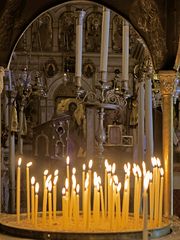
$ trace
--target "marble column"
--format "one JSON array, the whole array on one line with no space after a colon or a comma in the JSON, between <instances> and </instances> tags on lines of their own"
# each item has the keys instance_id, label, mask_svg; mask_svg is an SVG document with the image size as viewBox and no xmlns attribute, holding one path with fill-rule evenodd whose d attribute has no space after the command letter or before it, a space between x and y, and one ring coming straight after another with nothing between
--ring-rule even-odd
<instances>
[{"instance_id":1,"label":"marble column","mask_svg":"<svg viewBox=\"0 0 180 240\"><path fill-rule=\"evenodd\" d=\"M123 90L127 91L128 89L129 72L129 23L124 19L123 18L123 23L122 40L122 85Z\"/></svg>"},{"instance_id":2,"label":"marble column","mask_svg":"<svg viewBox=\"0 0 180 240\"><path fill-rule=\"evenodd\" d=\"M2 181L1 183L2 178L1 174L2 170L2 153L1 140L1 136L2 132L1 125L2 118L1 113L1 95L3 88L3 80L5 73L4 74L4 69L1 65L0 68L0 212L1 214L2 202Z\"/></svg>"},{"instance_id":3,"label":"marble column","mask_svg":"<svg viewBox=\"0 0 180 240\"><path fill-rule=\"evenodd\" d=\"M77 11L76 24L76 53L75 66L75 70L76 86L80 88L82 84L81 82L82 72L82 53L83 35L83 20L85 15L85 11L81 10L79 11Z\"/></svg>"},{"instance_id":4,"label":"marble column","mask_svg":"<svg viewBox=\"0 0 180 240\"><path fill-rule=\"evenodd\" d=\"M144 159L144 81L140 81L139 83L138 98L138 161L140 165Z\"/></svg>"},{"instance_id":5,"label":"marble column","mask_svg":"<svg viewBox=\"0 0 180 240\"><path fill-rule=\"evenodd\" d=\"M174 71L159 71L158 76L160 83L162 99L162 110L163 114L162 131L162 153L164 172L164 215L165 217L169 217L173 215L173 96L175 84L176 72Z\"/></svg>"},{"instance_id":6,"label":"marble column","mask_svg":"<svg viewBox=\"0 0 180 240\"><path fill-rule=\"evenodd\" d=\"M108 82L107 81L107 73L108 57L109 39L109 34L110 16L110 10L105 7L103 7L102 25L101 39L101 43L100 60L100 67L101 81L104 83Z\"/></svg>"},{"instance_id":7,"label":"marble column","mask_svg":"<svg viewBox=\"0 0 180 240\"><path fill-rule=\"evenodd\" d=\"M12 120L12 107L14 99L15 99L16 93L12 91L11 86L12 85L9 85L9 89L6 93L8 97L8 111L9 111L8 115L9 119L8 119L9 137L8 135L9 143L9 171L10 189L9 187L10 193L10 212L13 213L15 212L15 199L16 201L15 194L15 181L16 183L15 174L15 170L16 166L15 159L15 136L14 132L11 128ZM9 81L11 81L10 79Z\"/></svg>"},{"instance_id":8,"label":"marble column","mask_svg":"<svg viewBox=\"0 0 180 240\"><path fill-rule=\"evenodd\" d=\"M152 104L152 81L151 83L152 73L150 72L146 75L145 84L145 123L146 147L146 163L150 166L151 161L151 157L153 157L154 148L153 137L153 121Z\"/></svg>"}]
</instances>

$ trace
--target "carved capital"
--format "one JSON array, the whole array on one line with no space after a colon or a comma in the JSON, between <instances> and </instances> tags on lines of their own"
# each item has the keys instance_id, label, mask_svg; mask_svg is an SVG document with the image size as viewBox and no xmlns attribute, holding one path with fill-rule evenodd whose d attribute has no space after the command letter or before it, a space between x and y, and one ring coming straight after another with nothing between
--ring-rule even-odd
<instances>
[{"instance_id":1,"label":"carved capital","mask_svg":"<svg viewBox=\"0 0 180 240\"><path fill-rule=\"evenodd\" d=\"M174 71L160 71L159 70L158 77L160 81L160 90L162 95L173 95L174 92L176 87L176 72Z\"/></svg>"}]
</instances>

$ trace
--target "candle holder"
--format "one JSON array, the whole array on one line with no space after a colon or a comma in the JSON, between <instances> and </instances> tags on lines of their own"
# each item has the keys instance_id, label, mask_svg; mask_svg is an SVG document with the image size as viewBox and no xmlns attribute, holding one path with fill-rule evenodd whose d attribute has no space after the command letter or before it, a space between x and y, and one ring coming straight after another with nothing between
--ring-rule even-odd
<instances>
[{"instance_id":1,"label":"candle holder","mask_svg":"<svg viewBox=\"0 0 180 240\"><path fill-rule=\"evenodd\" d=\"M136 177L136 202L143 200L143 206L137 204L133 212L130 207L130 195L131 167L130 162L124 165L125 176L124 179L124 188L120 189L122 185L119 181L116 165L112 165L105 161L105 166L107 173L105 177L107 181L105 185L101 182L101 178L95 171L92 175L92 167L93 161L89 160L89 166L88 170L82 169L85 173L82 184L83 200L82 205L80 199L80 185L76 180L76 172L74 167L72 174L72 186L69 193L67 191L69 187L67 184L67 178L61 180L65 184L62 191L62 206L55 201L60 191L52 191L52 174L48 175L46 179L46 186L44 190L46 193L46 204L43 200L43 212L38 212L38 201L39 184L35 182L35 177L31 177L31 208L30 221L27 213L18 213L14 215L4 214L0 214L0 229L14 235L24 237L30 237L38 239L50 238L55 240L62 239L87 239L89 240L93 238L100 239L104 237L109 240L112 239L142 239L148 239L149 234L153 239L170 233L170 220L163 217L162 208L162 196L164 184L163 181L163 172L162 168L159 169L160 163L160 159L153 159L154 166L153 173L146 169L145 163L142 164L142 171L137 164L133 164L133 172ZM158 215L154 214L150 220L150 212L148 208L149 202L153 198L148 198L149 188L150 179L155 186L153 192L159 191L160 195L159 199L155 193L153 201L161 206ZM104 189L107 193L107 208L105 208L104 199ZM56 175L53 182L54 186L57 184L58 176ZM161 175L161 181L157 180L159 175ZM38 189L33 189L36 185ZM144 185L140 183L143 181ZM20 182L18 177L18 183ZM136 215L135 210L137 210ZM123 197L121 202L122 195Z\"/></svg>"}]
</instances>

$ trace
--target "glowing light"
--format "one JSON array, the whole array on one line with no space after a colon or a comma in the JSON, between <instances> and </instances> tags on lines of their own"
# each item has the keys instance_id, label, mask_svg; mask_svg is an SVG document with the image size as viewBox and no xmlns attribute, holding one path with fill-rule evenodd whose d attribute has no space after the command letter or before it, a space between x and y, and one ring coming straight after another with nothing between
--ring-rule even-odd
<instances>
[{"instance_id":1,"label":"glowing light","mask_svg":"<svg viewBox=\"0 0 180 240\"><path fill-rule=\"evenodd\" d=\"M51 192L52 188L52 181L49 181L48 186L48 191Z\"/></svg>"},{"instance_id":2,"label":"glowing light","mask_svg":"<svg viewBox=\"0 0 180 240\"><path fill-rule=\"evenodd\" d=\"M163 176L164 174L164 169L162 168L160 168L160 175Z\"/></svg>"},{"instance_id":3,"label":"glowing light","mask_svg":"<svg viewBox=\"0 0 180 240\"><path fill-rule=\"evenodd\" d=\"M47 176L48 172L48 170L47 168L44 172L44 176Z\"/></svg>"},{"instance_id":4,"label":"glowing light","mask_svg":"<svg viewBox=\"0 0 180 240\"><path fill-rule=\"evenodd\" d=\"M66 159L66 164L69 165L70 163L70 159L68 155Z\"/></svg>"},{"instance_id":5,"label":"glowing light","mask_svg":"<svg viewBox=\"0 0 180 240\"><path fill-rule=\"evenodd\" d=\"M91 169L93 164L93 161L91 159L89 162L88 168L89 166L89 169Z\"/></svg>"},{"instance_id":6,"label":"glowing light","mask_svg":"<svg viewBox=\"0 0 180 240\"><path fill-rule=\"evenodd\" d=\"M22 158L19 158L18 161L18 167L20 167L22 162Z\"/></svg>"},{"instance_id":7,"label":"glowing light","mask_svg":"<svg viewBox=\"0 0 180 240\"><path fill-rule=\"evenodd\" d=\"M35 187L35 193L38 194L39 190L39 184L40 183L36 182Z\"/></svg>"},{"instance_id":8,"label":"glowing light","mask_svg":"<svg viewBox=\"0 0 180 240\"><path fill-rule=\"evenodd\" d=\"M72 168L72 174L75 175L76 173L76 168Z\"/></svg>"},{"instance_id":9,"label":"glowing light","mask_svg":"<svg viewBox=\"0 0 180 240\"><path fill-rule=\"evenodd\" d=\"M82 167L83 169L84 172L86 169L86 165L84 163Z\"/></svg>"},{"instance_id":10,"label":"glowing light","mask_svg":"<svg viewBox=\"0 0 180 240\"><path fill-rule=\"evenodd\" d=\"M57 168L54 172L54 176L57 176L59 172L59 170Z\"/></svg>"},{"instance_id":11,"label":"glowing light","mask_svg":"<svg viewBox=\"0 0 180 240\"><path fill-rule=\"evenodd\" d=\"M26 165L26 167L28 167L32 166L32 162L28 162Z\"/></svg>"},{"instance_id":12,"label":"glowing light","mask_svg":"<svg viewBox=\"0 0 180 240\"><path fill-rule=\"evenodd\" d=\"M35 178L36 177L32 176L31 181L31 185L34 185L35 183Z\"/></svg>"},{"instance_id":13,"label":"glowing light","mask_svg":"<svg viewBox=\"0 0 180 240\"><path fill-rule=\"evenodd\" d=\"M76 189L76 193L79 194L80 189L80 185L78 184L77 183Z\"/></svg>"},{"instance_id":14,"label":"glowing light","mask_svg":"<svg viewBox=\"0 0 180 240\"><path fill-rule=\"evenodd\" d=\"M56 185L58 180L58 176L56 174L55 178L54 176L53 185Z\"/></svg>"}]
</instances>

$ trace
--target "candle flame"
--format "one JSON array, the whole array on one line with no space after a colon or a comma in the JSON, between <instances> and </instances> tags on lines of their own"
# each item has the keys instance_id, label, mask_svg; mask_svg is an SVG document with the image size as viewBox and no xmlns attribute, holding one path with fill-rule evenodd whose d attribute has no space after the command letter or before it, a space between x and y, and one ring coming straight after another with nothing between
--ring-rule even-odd
<instances>
[{"instance_id":1,"label":"candle flame","mask_svg":"<svg viewBox=\"0 0 180 240\"><path fill-rule=\"evenodd\" d=\"M58 180L58 176L56 174L55 178L54 176L53 185L56 185Z\"/></svg>"},{"instance_id":2,"label":"candle flame","mask_svg":"<svg viewBox=\"0 0 180 240\"><path fill-rule=\"evenodd\" d=\"M128 187L128 179L126 179L124 185L124 190L127 191Z\"/></svg>"},{"instance_id":3,"label":"candle flame","mask_svg":"<svg viewBox=\"0 0 180 240\"><path fill-rule=\"evenodd\" d=\"M157 166L160 167L161 166L161 162L159 158L157 158L156 162L157 160Z\"/></svg>"},{"instance_id":4,"label":"candle flame","mask_svg":"<svg viewBox=\"0 0 180 240\"><path fill-rule=\"evenodd\" d=\"M84 163L82 167L83 169L84 172L86 169L86 165Z\"/></svg>"},{"instance_id":5,"label":"candle flame","mask_svg":"<svg viewBox=\"0 0 180 240\"><path fill-rule=\"evenodd\" d=\"M45 185L48 189L48 185L51 179L52 175L49 175L46 180Z\"/></svg>"},{"instance_id":6,"label":"candle flame","mask_svg":"<svg viewBox=\"0 0 180 240\"><path fill-rule=\"evenodd\" d=\"M153 176L151 171L149 174L149 180L152 181Z\"/></svg>"},{"instance_id":7,"label":"candle flame","mask_svg":"<svg viewBox=\"0 0 180 240\"><path fill-rule=\"evenodd\" d=\"M66 164L69 165L70 163L70 159L68 155L66 159Z\"/></svg>"},{"instance_id":8,"label":"candle flame","mask_svg":"<svg viewBox=\"0 0 180 240\"><path fill-rule=\"evenodd\" d=\"M106 170L108 165L108 160L106 158L104 163L105 165Z\"/></svg>"},{"instance_id":9,"label":"candle flame","mask_svg":"<svg viewBox=\"0 0 180 240\"><path fill-rule=\"evenodd\" d=\"M36 182L35 187L35 193L38 194L39 190L39 184L40 183Z\"/></svg>"},{"instance_id":10,"label":"candle flame","mask_svg":"<svg viewBox=\"0 0 180 240\"><path fill-rule=\"evenodd\" d=\"M31 181L31 185L34 185L35 183L35 178L36 177L32 176Z\"/></svg>"},{"instance_id":11,"label":"candle flame","mask_svg":"<svg viewBox=\"0 0 180 240\"><path fill-rule=\"evenodd\" d=\"M128 161L127 166L127 167L130 172L131 166L131 165Z\"/></svg>"},{"instance_id":12,"label":"candle flame","mask_svg":"<svg viewBox=\"0 0 180 240\"><path fill-rule=\"evenodd\" d=\"M87 178L86 177L85 184L85 191L88 187L89 183L89 179Z\"/></svg>"},{"instance_id":13,"label":"candle flame","mask_svg":"<svg viewBox=\"0 0 180 240\"><path fill-rule=\"evenodd\" d=\"M149 181L149 174L146 174L144 178L144 183L143 181L144 186L144 190L147 190L148 189Z\"/></svg>"},{"instance_id":14,"label":"candle flame","mask_svg":"<svg viewBox=\"0 0 180 240\"><path fill-rule=\"evenodd\" d=\"M118 183L118 176L116 175L114 175L113 178L115 184L117 185Z\"/></svg>"},{"instance_id":15,"label":"candle flame","mask_svg":"<svg viewBox=\"0 0 180 240\"><path fill-rule=\"evenodd\" d=\"M144 161L142 163L143 172L143 176L147 175L146 174L146 165Z\"/></svg>"},{"instance_id":16,"label":"candle flame","mask_svg":"<svg viewBox=\"0 0 180 240\"><path fill-rule=\"evenodd\" d=\"M57 168L54 172L54 176L57 176L59 172L59 170Z\"/></svg>"},{"instance_id":17,"label":"candle flame","mask_svg":"<svg viewBox=\"0 0 180 240\"><path fill-rule=\"evenodd\" d=\"M111 171L113 175L115 174L116 166L116 165L117 164L113 163Z\"/></svg>"},{"instance_id":18,"label":"candle flame","mask_svg":"<svg viewBox=\"0 0 180 240\"><path fill-rule=\"evenodd\" d=\"M76 168L74 166L72 169L72 174L75 175L76 173Z\"/></svg>"},{"instance_id":19,"label":"candle flame","mask_svg":"<svg viewBox=\"0 0 180 240\"><path fill-rule=\"evenodd\" d=\"M66 191L65 187L63 187L62 190L62 195L65 195Z\"/></svg>"},{"instance_id":20,"label":"candle flame","mask_svg":"<svg viewBox=\"0 0 180 240\"><path fill-rule=\"evenodd\" d=\"M160 172L161 178L164 174L164 169L162 168L160 168Z\"/></svg>"},{"instance_id":21,"label":"candle flame","mask_svg":"<svg viewBox=\"0 0 180 240\"><path fill-rule=\"evenodd\" d=\"M51 179L48 183L48 191L51 192L52 188L52 183Z\"/></svg>"},{"instance_id":22,"label":"candle flame","mask_svg":"<svg viewBox=\"0 0 180 240\"><path fill-rule=\"evenodd\" d=\"M76 187L76 179L75 175L72 175L72 188L75 189Z\"/></svg>"},{"instance_id":23,"label":"candle flame","mask_svg":"<svg viewBox=\"0 0 180 240\"><path fill-rule=\"evenodd\" d=\"M107 172L110 173L112 168L111 165L107 165Z\"/></svg>"},{"instance_id":24,"label":"candle flame","mask_svg":"<svg viewBox=\"0 0 180 240\"><path fill-rule=\"evenodd\" d=\"M44 172L44 176L47 176L48 172L48 170L47 168Z\"/></svg>"},{"instance_id":25,"label":"candle flame","mask_svg":"<svg viewBox=\"0 0 180 240\"><path fill-rule=\"evenodd\" d=\"M31 166L32 166L32 162L28 162L26 165L27 168Z\"/></svg>"},{"instance_id":26,"label":"candle flame","mask_svg":"<svg viewBox=\"0 0 180 240\"><path fill-rule=\"evenodd\" d=\"M18 160L18 167L20 167L22 162L22 158L20 157Z\"/></svg>"},{"instance_id":27,"label":"candle flame","mask_svg":"<svg viewBox=\"0 0 180 240\"><path fill-rule=\"evenodd\" d=\"M157 165L157 162L155 157L152 157L151 160L153 168L154 167Z\"/></svg>"},{"instance_id":28,"label":"candle flame","mask_svg":"<svg viewBox=\"0 0 180 240\"><path fill-rule=\"evenodd\" d=\"M88 166L90 170L92 167L93 163L92 158L89 162Z\"/></svg>"},{"instance_id":29,"label":"candle flame","mask_svg":"<svg viewBox=\"0 0 180 240\"><path fill-rule=\"evenodd\" d=\"M65 187L67 190L69 186L69 182L67 177L65 180Z\"/></svg>"},{"instance_id":30,"label":"candle flame","mask_svg":"<svg viewBox=\"0 0 180 240\"><path fill-rule=\"evenodd\" d=\"M76 189L76 193L79 194L80 189L80 185L78 184L77 183Z\"/></svg>"},{"instance_id":31,"label":"candle flame","mask_svg":"<svg viewBox=\"0 0 180 240\"><path fill-rule=\"evenodd\" d=\"M120 192L121 188L121 182L119 182L117 188L117 192Z\"/></svg>"},{"instance_id":32,"label":"candle flame","mask_svg":"<svg viewBox=\"0 0 180 240\"><path fill-rule=\"evenodd\" d=\"M98 184L101 184L101 177L99 175L98 178L97 176Z\"/></svg>"}]
</instances>

